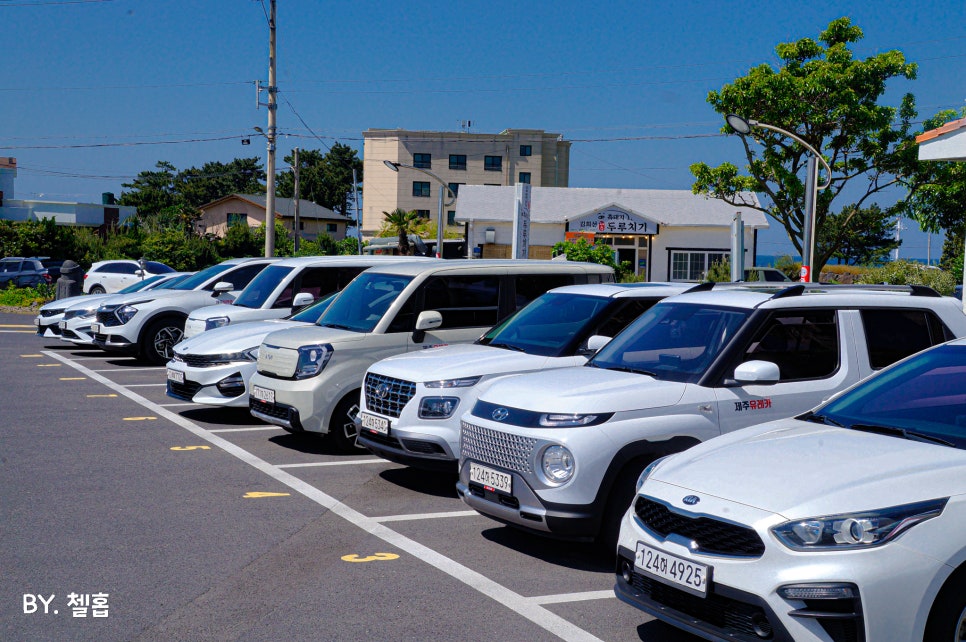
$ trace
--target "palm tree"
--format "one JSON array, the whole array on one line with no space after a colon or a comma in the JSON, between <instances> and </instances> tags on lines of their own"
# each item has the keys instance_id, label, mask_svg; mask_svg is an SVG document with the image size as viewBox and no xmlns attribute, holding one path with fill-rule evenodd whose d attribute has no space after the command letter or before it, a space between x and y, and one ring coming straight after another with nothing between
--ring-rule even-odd
<instances>
[{"instance_id":1,"label":"palm tree","mask_svg":"<svg viewBox=\"0 0 966 642\"><path fill-rule=\"evenodd\" d=\"M400 208L397 208L391 212L383 212L385 218L386 224L398 234L398 249L400 255L408 256L410 252L409 235L415 232L416 227L419 222L419 215L414 211L407 211Z\"/></svg>"}]
</instances>

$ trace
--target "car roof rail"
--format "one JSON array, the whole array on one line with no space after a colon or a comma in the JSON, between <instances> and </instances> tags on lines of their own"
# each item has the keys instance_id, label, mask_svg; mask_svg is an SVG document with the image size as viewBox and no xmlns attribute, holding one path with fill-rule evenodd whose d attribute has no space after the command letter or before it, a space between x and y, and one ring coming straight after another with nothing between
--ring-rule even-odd
<instances>
[{"instance_id":1,"label":"car roof rail","mask_svg":"<svg viewBox=\"0 0 966 642\"><path fill-rule=\"evenodd\" d=\"M705 281L698 284L684 291L683 293L701 292L708 291L712 290L715 286L715 282L711 281Z\"/></svg>"},{"instance_id":2,"label":"car roof rail","mask_svg":"<svg viewBox=\"0 0 966 642\"><path fill-rule=\"evenodd\" d=\"M806 288L806 284L800 283L785 288L773 295L770 299L772 300L802 295Z\"/></svg>"}]
</instances>

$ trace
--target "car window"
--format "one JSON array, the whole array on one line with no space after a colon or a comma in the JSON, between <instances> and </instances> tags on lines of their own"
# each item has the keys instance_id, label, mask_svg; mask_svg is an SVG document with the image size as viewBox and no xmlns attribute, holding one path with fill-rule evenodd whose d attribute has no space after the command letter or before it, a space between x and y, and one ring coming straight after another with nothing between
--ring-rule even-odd
<instances>
[{"instance_id":1,"label":"car window","mask_svg":"<svg viewBox=\"0 0 966 642\"><path fill-rule=\"evenodd\" d=\"M222 263L207 268L196 273L177 284L173 289L178 290L193 290L200 287L209 280L222 273L230 269L234 265Z\"/></svg>"},{"instance_id":2,"label":"car window","mask_svg":"<svg viewBox=\"0 0 966 642\"><path fill-rule=\"evenodd\" d=\"M121 274L134 275L139 268L136 264L119 262L115 263L109 263L95 271Z\"/></svg>"},{"instance_id":3,"label":"car window","mask_svg":"<svg viewBox=\"0 0 966 642\"><path fill-rule=\"evenodd\" d=\"M440 329L450 328L487 327L494 325L499 319L499 305L500 277L496 275L470 275L466 276L444 276L432 277L423 284L423 310L435 310L441 314L443 319Z\"/></svg>"},{"instance_id":4,"label":"car window","mask_svg":"<svg viewBox=\"0 0 966 642\"><path fill-rule=\"evenodd\" d=\"M881 369L903 358L932 346L954 338L949 329L930 310L873 309L861 310L861 317L865 333L871 366L875 369Z\"/></svg>"},{"instance_id":5,"label":"car window","mask_svg":"<svg viewBox=\"0 0 966 642\"><path fill-rule=\"evenodd\" d=\"M16 272L20 271L20 267L21 261L6 261L3 265L3 272Z\"/></svg>"},{"instance_id":6,"label":"car window","mask_svg":"<svg viewBox=\"0 0 966 642\"><path fill-rule=\"evenodd\" d=\"M270 265L258 273L244 289L242 293L234 300L233 305L254 309L261 308L268 299L269 295L290 275L294 268L275 265ZM289 307L291 306L291 282L286 289L288 293ZM286 297L284 291L280 298ZM285 306L278 306L276 301L275 307L287 307Z\"/></svg>"},{"instance_id":7,"label":"car window","mask_svg":"<svg viewBox=\"0 0 966 642\"><path fill-rule=\"evenodd\" d=\"M354 280L336 297L322 316L318 319L317 325L351 330L359 332L371 332L382 318L386 312L412 280L412 277L382 273L363 273Z\"/></svg>"},{"instance_id":8,"label":"car window","mask_svg":"<svg viewBox=\"0 0 966 642\"><path fill-rule=\"evenodd\" d=\"M255 263L253 264L245 264L223 275L218 281L214 281L205 286L205 290L212 291L217 283L223 281L231 283L233 290L241 290L247 287L250 282L268 265L264 263Z\"/></svg>"},{"instance_id":9,"label":"car window","mask_svg":"<svg viewBox=\"0 0 966 642\"><path fill-rule=\"evenodd\" d=\"M162 278L160 275L158 275L140 280L118 291L118 294L124 294L139 291L146 288L150 285L156 282Z\"/></svg>"},{"instance_id":10,"label":"car window","mask_svg":"<svg viewBox=\"0 0 966 642\"><path fill-rule=\"evenodd\" d=\"M605 297L562 293L546 293L541 296L485 334L478 343L523 351L529 354L548 356L559 356L575 336L595 321L601 311L608 307L612 300Z\"/></svg>"},{"instance_id":11,"label":"car window","mask_svg":"<svg viewBox=\"0 0 966 642\"><path fill-rule=\"evenodd\" d=\"M552 273L550 274L524 274L512 276L514 287L514 309L518 310L545 293L554 288L575 283L575 274Z\"/></svg>"},{"instance_id":12,"label":"car window","mask_svg":"<svg viewBox=\"0 0 966 642\"><path fill-rule=\"evenodd\" d=\"M780 381L788 381L828 377L839 367L839 335L837 327L837 313L833 310L810 310L780 310L771 315L758 331L744 352L742 361L762 360L774 363L779 367Z\"/></svg>"},{"instance_id":13,"label":"car window","mask_svg":"<svg viewBox=\"0 0 966 642\"><path fill-rule=\"evenodd\" d=\"M147 261L145 264L147 271L153 274L164 274L174 272L175 270L169 266L162 263L151 261Z\"/></svg>"}]
</instances>

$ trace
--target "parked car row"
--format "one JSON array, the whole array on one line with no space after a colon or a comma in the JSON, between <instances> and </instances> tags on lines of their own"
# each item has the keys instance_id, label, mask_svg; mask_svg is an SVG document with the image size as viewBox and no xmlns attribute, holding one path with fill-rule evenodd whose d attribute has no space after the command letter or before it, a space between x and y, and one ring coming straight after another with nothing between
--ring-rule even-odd
<instances>
[{"instance_id":1,"label":"parked car row","mask_svg":"<svg viewBox=\"0 0 966 642\"><path fill-rule=\"evenodd\" d=\"M712 640L791 640L962 639L966 628L966 557L963 476L966 457L966 318L958 301L920 286L826 286L788 283L616 285L609 267L554 261L446 261L387 257L368 267L341 259L253 259L216 266L182 281L209 298L179 307L180 325L167 320L169 336L130 334L126 342L154 362L166 361L167 395L204 405L248 407L252 415L294 433L324 436L346 453L363 448L390 461L421 469L456 472L460 499L480 514L534 535L596 542L615 554L615 593L621 600L673 625ZM174 308L162 299L183 296L146 291L108 300L98 308L93 344L107 348L106 334L144 314L140 327L157 328ZM253 269L231 304L203 305L238 284L230 275L242 265Z\"/></svg>"}]
</instances>

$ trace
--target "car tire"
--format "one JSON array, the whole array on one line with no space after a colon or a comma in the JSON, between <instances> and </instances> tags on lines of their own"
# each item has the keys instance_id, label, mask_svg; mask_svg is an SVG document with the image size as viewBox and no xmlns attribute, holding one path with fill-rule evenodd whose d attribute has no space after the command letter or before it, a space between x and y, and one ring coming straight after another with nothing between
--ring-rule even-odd
<instances>
[{"instance_id":1,"label":"car tire","mask_svg":"<svg viewBox=\"0 0 966 642\"><path fill-rule=\"evenodd\" d=\"M94 295L99 295L106 294L106 291L103 286L99 285L93 285L89 290L89 294Z\"/></svg>"},{"instance_id":2,"label":"car tire","mask_svg":"<svg viewBox=\"0 0 966 642\"><path fill-rule=\"evenodd\" d=\"M165 365L173 356L173 348L183 337L185 319L171 316L156 319L148 324L139 341L139 357L153 365Z\"/></svg>"},{"instance_id":3,"label":"car tire","mask_svg":"<svg viewBox=\"0 0 966 642\"><path fill-rule=\"evenodd\" d=\"M945 640L951 642L966 639L966 565L956 570L945 583L932 607L925 631L924 640Z\"/></svg>"},{"instance_id":4,"label":"car tire","mask_svg":"<svg viewBox=\"0 0 966 642\"><path fill-rule=\"evenodd\" d=\"M620 532L621 522L636 494L636 481L649 461L632 461L623 468L614 481L609 494L598 535L595 541L603 553L616 556L617 544Z\"/></svg>"},{"instance_id":5,"label":"car tire","mask_svg":"<svg viewBox=\"0 0 966 642\"><path fill-rule=\"evenodd\" d=\"M354 420L359 411L359 400L360 390L356 390L343 398L336 407L329 422L328 436L338 452L345 453L358 453L365 449L355 443L358 433L358 429L355 424Z\"/></svg>"}]
</instances>

